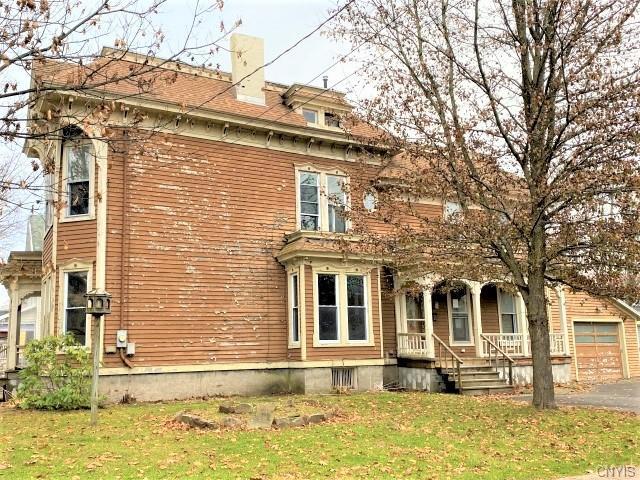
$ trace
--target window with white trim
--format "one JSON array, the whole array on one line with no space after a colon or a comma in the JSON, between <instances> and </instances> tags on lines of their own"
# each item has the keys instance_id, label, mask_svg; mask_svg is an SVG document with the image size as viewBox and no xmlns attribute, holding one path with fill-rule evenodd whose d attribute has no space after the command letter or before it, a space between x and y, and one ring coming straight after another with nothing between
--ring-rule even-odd
<instances>
[{"instance_id":1,"label":"window with white trim","mask_svg":"<svg viewBox=\"0 0 640 480\"><path fill-rule=\"evenodd\" d=\"M407 324L407 333L425 333L426 329L425 321L424 302L424 297L422 292L413 293L408 291L405 295L405 313Z\"/></svg>"},{"instance_id":2,"label":"window with white trim","mask_svg":"<svg viewBox=\"0 0 640 480\"><path fill-rule=\"evenodd\" d=\"M462 211L462 208L460 204L456 202L447 201L444 206L444 215L445 219L450 219Z\"/></svg>"},{"instance_id":3,"label":"window with white trim","mask_svg":"<svg viewBox=\"0 0 640 480\"><path fill-rule=\"evenodd\" d=\"M303 109L302 112L303 116L307 122L313 124L317 124L318 122L318 113L316 110L308 109Z\"/></svg>"},{"instance_id":4,"label":"window with white trim","mask_svg":"<svg viewBox=\"0 0 640 480\"><path fill-rule=\"evenodd\" d=\"M300 340L300 325L299 302L299 285L298 274L296 273L290 275L290 344L299 344Z\"/></svg>"},{"instance_id":5,"label":"window with white trim","mask_svg":"<svg viewBox=\"0 0 640 480\"><path fill-rule=\"evenodd\" d=\"M92 146L88 140L69 139L64 142L63 147L63 163L65 167L64 175L67 207L66 210L66 218L72 218L85 217L91 215L92 211L90 202L92 187L92 165L93 161Z\"/></svg>"},{"instance_id":6,"label":"window with white trim","mask_svg":"<svg viewBox=\"0 0 640 480\"><path fill-rule=\"evenodd\" d=\"M516 312L516 302L513 294L499 290L500 309L501 333L518 333L517 317Z\"/></svg>"},{"instance_id":7,"label":"window with white trim","mask_svg":"<svg viewBox=\"0 0 640 480\"><path fill-rule=\"evenodd\" d=\"M367 331L367 311L366 300L365 277L361 275L347 275L346 279L347 291L347 307L348 337L349 341L366 341L368 336Z\"/></svg>"},{"instance_id":8,"label":"window with white trim","mask_svg":"<svg viewBox=\"0 0 640 480\"><path fill-rule=\"evenodd\" d=\"M64 321L63 333L72 333L75 338L80 344L85 345L87 340L86 301L84 296L87 292L88 278L89 271L71 271L65 273L65 288Z\"/></svg>"},{"instance_id":9,"label":"window with white trim","mask_svg":"<svg viewBox=\"0 0 640 480\"><path fill-rule=\"evenodd\" d=\"M320 344L340 344L340 345L369 343L371 338L369 311L369 285L368 276L354 273L319 273L315 275L316 287L316 303L317 333L316 337Z\"/></svg>"},{"instance_id":10,"label":"window with white trim","mask_svg":"<svg viewBox=\"0 0 640 480\"><path fill-rule=\"evenodd\" d=\"M45 232L51 227L53 223L54 213L54 202L55 198L54 194L55 182L55 175L53 171L46 174L44 178L45 198Z\"/></svg>"},{"instance_id":11,"label":"window with white trim","mask_svg":"<svg viewBox=\"0 0 640 480\"><path fill-rule=\"evenodd\" d=\"M348 229L348 223L345 214L349 205L349 197L347 193L348 177L338 174L307 170L299 170L297 174L298 188L298 229L305 231L325 231L339 233L346 233Z\"/></svg>"},{"instance_id":12,"label":"window with white trim","mask_svg":"<svg viewBox=\"0 0 640 480\"><path fill-rule=\"evenodd\" d=\"M318 305L318 337L321 342L339 342L339 319L338 296L338 275L334 274L318 274L317 279Z\"/></svg>"}]
</instances>

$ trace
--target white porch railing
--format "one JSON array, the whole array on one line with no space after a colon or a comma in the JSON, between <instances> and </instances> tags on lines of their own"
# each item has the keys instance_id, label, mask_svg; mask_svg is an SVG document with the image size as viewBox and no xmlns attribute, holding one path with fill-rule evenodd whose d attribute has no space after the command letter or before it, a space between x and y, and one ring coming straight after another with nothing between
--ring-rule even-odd
<instances>
[{"instance_id":1,"label":"white porch railing","mask_svg":"<svg viewBox=\"0 0 640 480\"><path fill-rule=\"evenodd\" d=\"M427 334L423 333L397 333L397 343L398 341L397 350L398 356L408 356L425 358L428 357L429 350Z\"/></svg>"},{"instance_id":2,"label":"white porch railing","mask_svg":"<svg viewBox=\"0 0 640 480\"><path fill-rule=\"evenodd\" d=\"M490 352L490 341L497 346L509 356L525 356L525 341L529 341L523 333L505 334L483 333L482 344L482 353L484 356L488 356Z\"/></svg>"},{"instance_id":3,"label":"white porch railing","mask_svg":"<svg viewBox=\"0 0 640 480\"><path fill-rule=\"evenodd\" d=\"M565 337L563 333L550 333L550 351L551 355L564 355L566 351L565 346Z\"/></svg>"}]
</instances>

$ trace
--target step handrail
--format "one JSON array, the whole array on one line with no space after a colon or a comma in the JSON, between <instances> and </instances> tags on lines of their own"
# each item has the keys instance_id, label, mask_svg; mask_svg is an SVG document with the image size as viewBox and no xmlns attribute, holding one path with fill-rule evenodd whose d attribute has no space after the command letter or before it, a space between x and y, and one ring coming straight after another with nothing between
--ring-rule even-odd
<instances>
[{"instance_id":1,"label":"step handrail","mask_svg":"<svg viewBox=\"0 0 640 480\"><path fill-rule=\"evenodd\" d=\"M514 359L511 357L501 348L491 340L484 334L480 334L481 339L487 342L496 352L496 368L498 361L498 352L501 356L503 373L503 376L506 372L505 371L506 361L509 365L508 369L509 375L509 385L513 385L513 369ZM489 347L489 364L492 365L493 350Z\"/></svg>"},{"instance_id":2,"label":"step handrail","mask_svg":"<svg viewBox=\"0 0 640 480\"><path fill-rule=\"evenodd\" d=\"M441 368L444 360L445 369L448 369L449 358L451 358L452 369L456 369L459 393L462 393L462 383L461 366L464 362L459 356L434 333L431 334L438 346L438 358ZM444 356L442 351L443 347L445 351Z\"/></svg>"}]
</instances>

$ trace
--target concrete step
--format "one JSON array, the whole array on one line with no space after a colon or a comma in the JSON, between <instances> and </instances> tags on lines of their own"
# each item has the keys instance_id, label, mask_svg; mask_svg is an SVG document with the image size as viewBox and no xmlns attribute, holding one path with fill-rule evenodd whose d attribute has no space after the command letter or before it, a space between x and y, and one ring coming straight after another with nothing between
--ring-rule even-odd
<instances>
[{"instance_id":1,"label":"concrete step","mask_svg":"<svg viewBox=\"0 0 640 480\"><path fill-rule=\"evenodd\" d=\"M477 372L473 373L462 373L461 376L463 381L468 380L487 380L485 381L501 380L499 374L496 372ZM449 373L445 376L450 380L457 380L459 376L455 373Z\"/></svg>"},{"instance_id":2,"label":"concrete step","mask_svg":"<svg viewBox=\"0 0 640 480\"><path fill-rule=\"evenodd\" d=\"M494 387L499 387L510 386L502 380L498 378L498 379L489 380L485 379L476 380L467 379L463 377L462 381L463 389L467 388Z\"/></svg>"}]
</instances>

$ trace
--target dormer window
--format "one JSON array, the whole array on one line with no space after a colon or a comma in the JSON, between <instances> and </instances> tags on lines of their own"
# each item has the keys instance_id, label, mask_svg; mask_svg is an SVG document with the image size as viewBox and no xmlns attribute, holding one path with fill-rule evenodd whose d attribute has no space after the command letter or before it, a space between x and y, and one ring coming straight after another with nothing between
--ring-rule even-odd
<instances>
[{"instance_id":1,"label":"dormer window","mask_svg":"<svg viewBox=\"0 0 640 480\"><path fill-rule=\"evenodd\" d=\"M316 110L308 109L303 109L302 112L304 117L308 123L317 124L318 122L318 113Z\"/></svg>"},{"instance_id":2,"label":"dormer window","mask_svg":"<svg viewBox=\"0 0 640 480\"><path fill-rule=\"evenodd\" d=\"M340 126L340 120L338 116L332 113L326 112L325 112L324 116L324 120L325 126L330 127L339 128Z\"/></svg>"}]
</instances>

